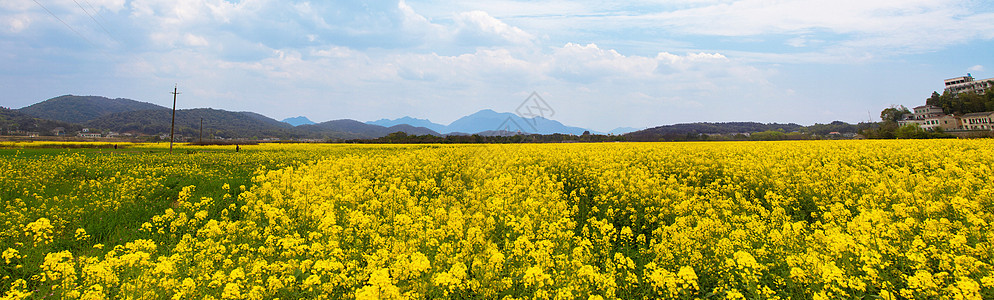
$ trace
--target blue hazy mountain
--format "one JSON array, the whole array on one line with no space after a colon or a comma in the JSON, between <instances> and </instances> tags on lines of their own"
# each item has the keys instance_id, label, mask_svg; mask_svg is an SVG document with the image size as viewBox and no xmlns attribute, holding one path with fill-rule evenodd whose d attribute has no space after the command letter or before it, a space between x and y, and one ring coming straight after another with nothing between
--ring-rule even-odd
<instances>
[{"instance_id":1,"label":"blue hazy mountain","mask_svg":"<svg viewBox=\"0 0 994 300\"><path fill-rule=\"evenodd\" d=\"M460 133L467 134L497 132L514 132L546 134L560 133L580 135L588 129L577 127L567 126L557 121L541 117L525 118L513 113L500 113L489 109L485 109L456 120L448 125L433 123L428 120L408 117L404 117L392 120L384 119L368 122L370 124L384 126L392 126L400 124L406 124L419 127L424 127L442 133Z\"/></svg>"},{"instance_id":2,"label":"blue hazy mountain","mask_svg":"<svg viewBox=\"0 0 994 300\"><path fill-rule=\"evenodd\" d=\"M368 124L377 125L381 126L388 127L404 124L409 125L416 127L424 127L439 133L446 133L446 126L440 124L434 123L426 119L419 119L406 116L401 118L391 120L389 119L382 119L375 121L365 122Z\"/></svg>"},{"instance_id":3,"label":"blue hazy mountain","mask_svg":"<svg viewBox=\"0 0 994 300\"><path fill-rule=\"evenodd\" d=\"M287 123L294 126L307 125L316 124L316 123L303 116L296 116L298 117L287 118L282 120L281 122Z\"/></svg>"},{"instance_id":4,"label":"blue hazy mountain","mask_svg":"<svg viewBox=\"0 0 994 300\"><path fill-rule=\"evenodd\" d=\"M348 119L340 119L315 124L303 125L294 128L297 132L310 136L316 136L319 138L364 139L379 138L395 132L404 132L410 135L434 135L438 136L441 134L426 128L401 124L387 127L373 124L364 123L359 121Z\"/></svg>"},{"instance_id":5,"label":"blue hazy mountain","mask_svg":"<svg viewBox=\"0 0 994 300\"><path fill-rule=\"evenodd\" d=\"M644 128L624 127L619 127L607 132L610 134L618 135L622 135L628 133L638 131L644 129Z\"/></svg>"}]
</instances>

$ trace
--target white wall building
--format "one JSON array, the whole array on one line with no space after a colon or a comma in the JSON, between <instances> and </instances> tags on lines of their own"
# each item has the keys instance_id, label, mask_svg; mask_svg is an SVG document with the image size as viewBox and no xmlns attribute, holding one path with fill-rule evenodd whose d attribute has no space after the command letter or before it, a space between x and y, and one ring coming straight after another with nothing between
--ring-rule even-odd
<instances>
[{"instance_id":1,"label":"white wall building","mask_svg":"<svg viewBox=\"0 0 994 300\"><path fill-rule=\"evenodd\" d=\"M978 113L971 113L963 115L961 119L962 129L967 130L994 130L994 112L982 112Z\"/></svg>"},{"instance_id":2,"label":"white wall building","mask_svg":"<svg viewBox=\"0 0 994 300\"><path fill-rule=\"evenodd\" d=\"M994 78L979 80L975 80L969 73L968 75L954 78L946 79L944 82L945 86L944 91L949 93L956 94L967 92L973 92L979 94L983 94L988 89L994 87Z\"/></svg>"},{"instance_id":3,"label":"white wall building","mask_svg":"<svg viewBox=\"0 0 994 300\"><path fill-rule=\"evenodd\" d=\"M924 105L913 108L914 112L914 119L919 120L924 120L929 118L936 117L944 115L942 108L937 106L931 105Z\"/></svg>"}]
</instances>

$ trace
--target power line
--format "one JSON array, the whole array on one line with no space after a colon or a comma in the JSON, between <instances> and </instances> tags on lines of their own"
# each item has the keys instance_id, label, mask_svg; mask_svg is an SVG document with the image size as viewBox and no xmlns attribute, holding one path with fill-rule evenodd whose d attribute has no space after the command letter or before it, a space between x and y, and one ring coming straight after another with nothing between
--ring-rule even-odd
<instances>
[{"instance_id":1,"label":"power line","mask_svg":"<svg viewBox=\"0 0 994 300\"><path fill-rule=\"evenodd\" d=\"M84 1L91 10L95 12L95 13L99 18L105 22L107 22L107 19L103 17L99 10L94 7L89 1L85 0Z\"/></svg>"},{"instance_id":2,"label":"power line","mask_svg":"<svg viewBox=\"0 0 994 300\"><path fill-rule=\"evenodd\" d=\"M91 41L71 26L56 15L53 12L36 0L31 0L34 2L45 10L51 15L66 26L66 27L92 45L99 48L96 44Z\"/></svg>"},{"instance_id":3,"label":"power line","mask_svg":"<svg viewBox=\"0 0 994 300\"><path fill-rule=\"evenodd\" d=\"M93 15L86 10L77 0L73 0L74 4L75 2L79 8L84 11L84 13L88 15L92 21L98 25L102 30L110 36L112 37L112 35L100 22L96 20Z\"/></svg>"},{"instance_id":4,"label":"power line","mask_svg":"<svg viewBox=\"0 0 994 300\"><path fill-rule=\"evenodd\" d=\"M104 48L98 45L84 35L79 31L78 31L65 21L60 18L49 9L37 0L31 0L47 12L54 18L63 24L71 31L81 38L89 44L94 47L95 50L105 57L109 59L114 59L114 56L110 55ZM109 38L114 39L110 35ZM104 28L105 32L107 30ZM77 1L77 5L79 4Z\"/></svg>"}]
</instances>

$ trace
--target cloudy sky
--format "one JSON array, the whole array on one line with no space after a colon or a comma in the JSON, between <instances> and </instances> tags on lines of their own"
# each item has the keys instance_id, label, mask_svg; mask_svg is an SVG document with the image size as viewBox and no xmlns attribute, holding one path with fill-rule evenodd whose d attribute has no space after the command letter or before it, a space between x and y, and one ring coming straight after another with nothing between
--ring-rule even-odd
<instances>
[{"instance_id":1,"label":"cloudy sky","mask_svg":"<svg viewBox=\"0 0 994 300\"><path fill-rule=\"evenodd\" d=\"M534 91L539 93L555 111L553 118L570 125L605 131L621 126L644 127L693 121L739 121L815 123L877 119L880 110L892 104L920 105L933 90L942 90L942 80L971 73L978 78L994 78L994 5L990 1L912 0L636 0L613 4L600 1L451 1L110 0L2 0L0 8L0 106L18 108L64 94L129 98L169 106L174 83L180 86L179 108L209 107L240 111L255 111L277 119L303 115L317 122L346 118L364 121L411 116L444 124L482 109L511 112Z\"/></svg>"}]
</instances>

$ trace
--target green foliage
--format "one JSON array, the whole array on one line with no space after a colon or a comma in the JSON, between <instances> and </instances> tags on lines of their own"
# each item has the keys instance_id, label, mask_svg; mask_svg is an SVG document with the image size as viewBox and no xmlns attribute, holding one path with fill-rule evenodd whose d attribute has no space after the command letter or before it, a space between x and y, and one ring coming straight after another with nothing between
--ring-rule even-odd
<instances>
[{"instance_id":1,"label":"green foliage","mask_svg":"<svg viewBox=\"0 0 994 300\"><path fill-rule=\"evenodd\" d=\"M43 119L38 118L22 113L17 110L13 110L6 108L0 107L0 134L5 135L23 135L27 132L36 132L40 135L46 136L55 135L54 130L60 127L63 128L63 133L73 132L81 130L82 126L68 123Z\"/></svg>"},{"instance_id":2,"label":"green foliage","mask_svg":"<svg viewBox=\"0 0 994 300\"><path fill-rule=\"evenodd\" d=\"M894 133L899 126L896 122L881 122L871 127L863 129L861 132L864 136L870 139L894 139L895 137Z\"/></svg>"},{"instance_id":3,"label":"green foliage","mask_svg":"<svg viewBox=\"0 0 994 300\"><path fill-rule=\"evenodd\" d=\"M850 124L840 121L835 121L828 124L819 124L817 123L813 125L805 127L800 131L806 133L817 135L828 135L833 132L836 132L844 134L849 133L855 133L859 132L859 125Z\"/></svg>"},{"instance_id":4,"label":"green foliage","mask_svg":"<svg viewBox=\"0 0 994 300\"><path fill-rule=\"evenodd\" d=\"M291 132L292 126L288 124L269 119L253 113L245 113L211 109L200 109L176 110L175 134L186 138L180 140L194 140L199 137L200 124L203 119L203 131L206 140L216 136L227 138L297 137ZM169 134L172 120L172 110L144 110L110 114L86 123L86 125L96 128L116 130L123 132L135 132L148 135Z\"/></svg>"},{"instance_id":5,"label":"green foliage","mask_svg":"<svg viewBox=\"0 0 994 300\"><path fill-rule=\"evenodd\" d=\"M971 92L963 93L955 95L948 93L939 94L935 92L926 100L926 104L941 107L946 114L955 114L960 115L970 113L990 111L994 111L994 89L989 89L981 95Z\"/></svg>"},{"instance_id":6,"label":"green foliage","mask_svg":"<svg viewBox=\"0 0 994 300\"><path fill-rule=\"evenodd\" d=\"M906 108L902 105L898 106L894 105L890 107L883 110L880 115L882 122L896 122L902 119L904 115L912 113Z\"/></svg>"},{"instance_id":7,"label":"green foliage","mask_svg":"<svg viewBox=\"0 0 994 300\"><path fill-rule=\"evenodd\" d=\"M784 132L776 131L769 130L767 131L753 133L750 135L750 139L755 140L771 141L774 140L784 140L787 136Z\"/></svg>"},{"instance_id":8,"label":"green foliage","mask_svg":"<svg viewBox=\"0 0 994 300\"><path fill-rule=\"evenodd\" d=\"M668 141L695 140L708 139L702 136L715 135L732 135L742 133L748 133L768 131L792 132L801 130L803 126L796 124L783 124L773 123L767 124L752 122L741 122L711 123L704 122L696 123L680 124L661 126L625 134L629 141L657 141L664 140Z\"/></svg>"},{"instance_id":9,"label":"green foliage","mask_svg":"<svg viewBox=\"0 0 994 300\"><path fill-rule=\"evenodd\" d=\"M921 139L944 138L950 138L954 136L944 133L940 128L935 131L928 131L923 129L916 124L908 124L899 128L895 130L894 137L900 139Z\"/></svg>"}]
</instances>

